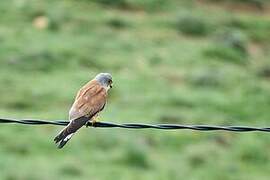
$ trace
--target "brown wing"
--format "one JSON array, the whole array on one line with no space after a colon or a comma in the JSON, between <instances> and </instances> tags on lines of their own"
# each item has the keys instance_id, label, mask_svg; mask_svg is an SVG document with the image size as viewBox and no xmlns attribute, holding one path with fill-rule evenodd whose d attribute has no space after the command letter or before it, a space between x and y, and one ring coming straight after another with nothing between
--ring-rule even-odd
<instances>
[{"instance_id":1,"label":"brown wing","mask_svg":"<svg viewBox=\"0 0 270 180\"><path fill-rule=\"evenodd\" d=\"M100 111L101 111L104 106L106 102L107 93L106 89L101 86L96 80L92 80L79 90L79 91L76 97L75 101L70 110L69 116L70 120L76 119L83 116L87 116L91 117L93 116Z\"/></svg>"},{"instance_id":2,"label":"brown wing","mask_svg":"<svg viewBox=\"0 0 270 180\"><path fill-rule=\"evenodd\" d=\"M92 80L79 90L74 103L71 108L69 114L71 122L54 138L55 143L59 143L58 148L63 148L68 141L70 140L74 133L84 125L85 125L88 120L94 116L104 108L106 101L107 93L106 89L101 86L96 80Z\"/></svg>"}]
</instances>

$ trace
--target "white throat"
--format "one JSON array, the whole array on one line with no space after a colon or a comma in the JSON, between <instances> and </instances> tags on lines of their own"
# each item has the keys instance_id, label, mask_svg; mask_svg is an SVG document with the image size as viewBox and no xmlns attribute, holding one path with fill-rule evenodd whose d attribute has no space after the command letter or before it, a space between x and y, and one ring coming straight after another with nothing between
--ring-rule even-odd
<instances>
[{"instance_id":1,"label":"white throat","mask_svg":"<svg viewBox=\"0 0 270 180\"><path fill-rule=\"evenodd\" d=\"M110 88L110 86L108 86L104 87L106 86L102 86L106 89L107 93Z\"/></svg>"}]
</instances>

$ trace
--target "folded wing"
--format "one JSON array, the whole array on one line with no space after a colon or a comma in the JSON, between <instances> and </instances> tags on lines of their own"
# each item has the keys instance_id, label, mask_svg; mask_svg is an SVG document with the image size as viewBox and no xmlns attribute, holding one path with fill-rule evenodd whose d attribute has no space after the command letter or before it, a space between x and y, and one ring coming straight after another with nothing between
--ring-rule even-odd
<instances>
[{"instance_id":1,"label":"folded wing","mask_svg":"<svg viewBox=\"0 0 270 180\"><path fill-rule=\"evenodd\" d=\"M106 89L101 86L96 80L93 80L88 83L82 88L81 88L76 97L75 101L70 110L69 115L70 122L54 139L55 143L59 143L58 148L61 148L69 141L76 131L86 124L88 121L98 113L103 110L104 107L106 103L107 92Z\"/></svg>"}]
</instances>

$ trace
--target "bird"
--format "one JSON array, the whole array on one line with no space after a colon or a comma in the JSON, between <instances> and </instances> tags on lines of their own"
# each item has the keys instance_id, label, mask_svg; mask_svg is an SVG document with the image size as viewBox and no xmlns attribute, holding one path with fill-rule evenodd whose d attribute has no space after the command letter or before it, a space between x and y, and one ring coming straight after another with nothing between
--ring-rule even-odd
<instances>
[{"instance_id":1,"label":"bird","mask_svg":"<svg viewBox=\"0 0 270 180\"><path fill-rule=\"evenodd\" d=\"M88 122L92 122L92 126L96 122L100 112L104 109L107 101L108 92L112 87L113 80L112 79L112 75L108 73L100 73L95 76L95 78L90 81L81 88L78 92L69 112L69 118L70 122L65 128L60 131L58 135L53 139L59 149L63 148L66 144L79 129L85 125L88 126Z\"/></svg>"}]
</instances>

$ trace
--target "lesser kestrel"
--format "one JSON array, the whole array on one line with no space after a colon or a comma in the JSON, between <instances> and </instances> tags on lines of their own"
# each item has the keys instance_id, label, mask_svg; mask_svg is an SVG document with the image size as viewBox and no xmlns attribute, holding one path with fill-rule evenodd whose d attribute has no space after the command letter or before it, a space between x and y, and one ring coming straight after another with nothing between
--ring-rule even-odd
<instances>
[{"instance_id":1,"label":"lesser kestrel","mask_svg":"<svg viewBox=\"0 0 270 180\"><path fill-rule=\"evenodd\" d=\"M99 73L94 79L90 81L79 90L76 97L74 102L69 112L69 118L70 122L54 139L55 143L58 143L58 148L63 148L66 143L68 142L78 129L85 125L90 121L94 124L99 113L104 109L106 102L108 90L112 87L112 76L108 73Z\"/></svg>"}]
</instances>

